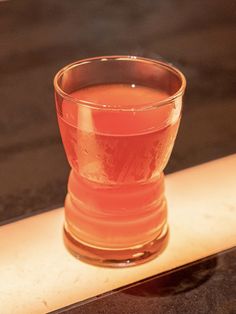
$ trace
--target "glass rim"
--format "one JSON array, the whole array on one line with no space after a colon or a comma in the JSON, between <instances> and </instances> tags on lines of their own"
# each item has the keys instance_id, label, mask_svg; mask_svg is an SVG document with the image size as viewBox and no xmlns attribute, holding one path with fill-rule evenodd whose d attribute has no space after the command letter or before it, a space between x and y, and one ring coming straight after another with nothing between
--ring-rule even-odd
<instances>
[{"instance_id":1,"label":"glass rim","mask_svg":"<svg viewBox=\"0 0 236 314\"><path fill-rule=\"evenodd\" d=\"M64 99L74 103L94 109L104 110L121 111L141 111L145 110L154 109L171 103L175 101L179 97L183 96L186 86L186 79L183 73L174 66L172 64L158 60L142 57L130 55L111 55L109 56L100 56L82 59L71 63L65 66L58 71L54 77L53 83L56 92ZM75 67L97 61L105 62L111 60L125 61L153 63L153 64L169 71L176 75L180 81L180 88L176 92L169 96L161 100L154 101L143 104L137 108L110 107L106 105L102 105L99 103L88 101L72 96L64 91L59 85L58 81L63 75L65 73Z\"/></svg>"}]
</instances>

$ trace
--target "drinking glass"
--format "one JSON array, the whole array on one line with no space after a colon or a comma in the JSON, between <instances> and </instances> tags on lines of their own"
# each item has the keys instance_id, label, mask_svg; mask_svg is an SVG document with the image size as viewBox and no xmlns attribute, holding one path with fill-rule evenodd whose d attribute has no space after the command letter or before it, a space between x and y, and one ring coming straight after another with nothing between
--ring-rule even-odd
<instances>
[{"instance_id":1,"label":"drinking glass","mask_svg":"<svg viewBox=\"0 0 236 314\"><path fill-rule=\"evenodd\" d=\"M65 204L64 243L71 253L83 261L101 266L120 267L139 264L150 260L162 252L168 241L167 204L164 192L164 177L163 172L171 153L179 125L186 82L183 74L172 65L155 60L132 56L106 56L80 60L65 67L56 74L54 81L57 116L61 135L68 161L71 167Z\"/></svg>"}]
</instances>

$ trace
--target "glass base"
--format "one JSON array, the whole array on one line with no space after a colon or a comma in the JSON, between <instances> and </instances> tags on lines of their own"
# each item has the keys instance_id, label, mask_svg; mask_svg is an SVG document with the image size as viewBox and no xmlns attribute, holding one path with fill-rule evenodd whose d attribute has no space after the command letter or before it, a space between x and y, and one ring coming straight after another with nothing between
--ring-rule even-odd
<instances>
[{"instance_id":1,"label":"glass base","mask_svg":"<svg viewBox=\"0 0 236 314\"><path fill-rule=\"evenodd\" d=\"M107 249L99 247L95 247L83 242L76 238L72 234L65 224L64 229L64 241L65 245L71 254L82 261L95 265L99 266L116 268L132 266L138 265L144 263L153 259L157 256L164 250L168 243L169 235L168 225L166 223L163 227L162 230L155 239L150 242L141 244L136 246L123 249Z\"/></svg>"}]
</instances>

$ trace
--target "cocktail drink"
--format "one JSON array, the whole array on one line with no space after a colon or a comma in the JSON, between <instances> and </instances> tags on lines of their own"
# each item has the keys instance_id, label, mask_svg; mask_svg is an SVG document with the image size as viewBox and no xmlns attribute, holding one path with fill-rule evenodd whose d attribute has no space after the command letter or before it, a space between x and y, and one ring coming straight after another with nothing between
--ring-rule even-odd
<instances>
[{"instance_id":1,"label":"cocktail drink","mask_svg":"<svg viewBox=\"0 0 236 314\"><path fill-rule=\"evenodd\" d=\"M181 115L182 99L185 87L185 79L179 71L168 64L148 59L126 56L95 58L79 61L68 66L59 71L54 80L58 121L63 143L71 169L68 185L68 192L65 202L65 216L64 237L66 245L71 252L82 260L95 264L114 267L119 267L137 264L150 260L161 252L165 246L168 238L167 205L164 193L164 180L163 171L169 158L176 136Z\"/></svg>"}]
</instances>

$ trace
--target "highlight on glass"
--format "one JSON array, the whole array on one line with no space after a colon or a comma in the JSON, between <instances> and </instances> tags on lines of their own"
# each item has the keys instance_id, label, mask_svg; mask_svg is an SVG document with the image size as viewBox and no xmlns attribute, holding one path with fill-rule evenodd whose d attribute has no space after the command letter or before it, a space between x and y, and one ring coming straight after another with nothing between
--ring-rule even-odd
<instances>
[{"instance_id":1,"label":"highlight on glass","mask_svg":"<svg viewBox=\"0 0 236 314\"><path fill-rule=\"evenodd\" d=\"M66 66L56 74L54 81L57 116L62 140L71 170L68 183L68 193L65 200L64 242L72 254L86 262L102 266L121 267L139 264L152 259L163 251L168 241L167 203L164 192L164 178L163 171L169 159L177 133L181 117L182 99L185 90L186 82L182 73L174 67L160 61L131 56L107 56L82 60Z\"/></svg>"}]
</instances>

